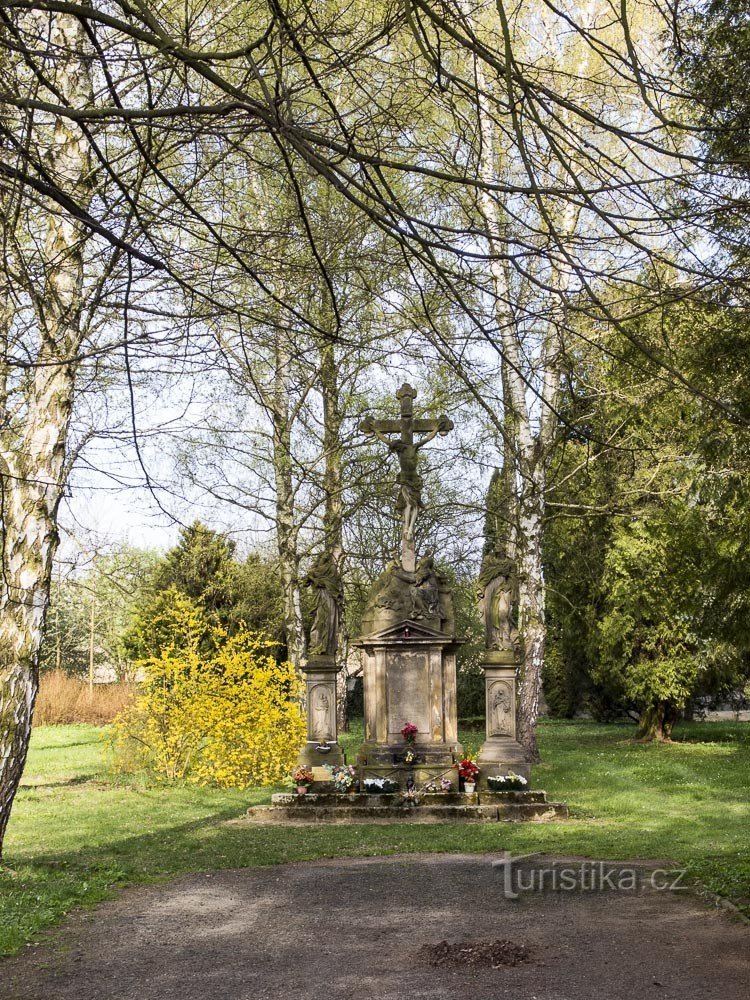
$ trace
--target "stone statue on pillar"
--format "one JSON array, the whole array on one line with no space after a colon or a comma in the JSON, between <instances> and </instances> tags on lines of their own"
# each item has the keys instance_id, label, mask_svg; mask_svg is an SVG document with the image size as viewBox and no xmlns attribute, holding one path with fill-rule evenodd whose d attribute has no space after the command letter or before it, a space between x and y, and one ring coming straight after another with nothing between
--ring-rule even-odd
<instances>
[{"instance_id":1,"label":"stone statue on pillar","mask_svg":"<svg viewBox=\"0 0 750 1000\"><path fill-rule=\"evenodd\" d=\"M486 705L486 740L479 752L480 786L485 785L488 777L514 772L530 780L530 764L516 737L516 686L521 657L521 646L518 628L518 576L515 562L508 554L508 534L495 534L487 540L478 583L478 596L484 625L485 645L482 666L485 677ZM510 520L506 510L504 516L507 524ZM513 498L505 497L509 506ZM496 475L493 484L501 480Z\"/></svg>"},{"instance_id":2,"label":"stone statue on pillar","mask_svg":"<svg viewBox=\"0 0 750 1000\"><path fill-rule=\"evenodd\" d=\"M342 595L342 584L337 564L331 553L324 550L315 558L303 583L316 591L316 605L308 642L308 658L300 667L305 675L307 695L307 738L298 758L298 764L306 766L340 765L344 759L337 737L336 704L337 671L336 654L338 642L339 612Z\"/></svg>"},{"instance_id":3,"label":"stone statue on pillar","mask_svg":"<svg viewBox=\"0 0 750 1000\"><path fill-rule=\"evenodd\" d=\"M317 656L335 656L337 646L339 622L339 609L343 591L340 575L335 560L330 553L323 551L314 561L304 581L305 585L316 589L317 593L315 616L311 627L308 648L309 655Z\"/></svg>"},{"instance_id":4,"label":"stone statue on pillar","mask_svg":"<svg viewBox=\"0 0 750 1000\"><path fill-rule=\"evenodd\" d=\"M515 562L501 549L497 549L484 557L479 579L479 591L480 605L485 628L485 649L494 651L515 649L518 642L517 617L516 610L517 576Z\"/></svg>"}]
</instances>

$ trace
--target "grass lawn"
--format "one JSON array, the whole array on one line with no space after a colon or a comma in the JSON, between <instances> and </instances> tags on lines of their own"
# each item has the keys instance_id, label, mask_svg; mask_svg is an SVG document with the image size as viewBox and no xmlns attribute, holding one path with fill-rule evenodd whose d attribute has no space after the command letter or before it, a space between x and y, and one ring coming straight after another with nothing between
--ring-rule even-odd
<instances>
[{"instance_id":1,"label":"grass lawn","mask_svg":"<svg viewBox=\"0 0 750 1000\"><path fill-rule=\"evenodd\" d=\"M17 798L6 841L4 867L0 868L0 954L9 954L78 904L89 904L110 896L116 887L200 870L261 865L342 855L375 855L417 851L488 852L501 850L554 852L606 859L646 858L671 859L710 889L731 898L750 914L750 724L714 723L680 725L673 746L637 745L630 742L634 727L558 721L541 724L540 740L544 763L534 769L534 785L571 805L572 820L541 825L370 825L322 827L242 827L223 822L241 815L248 805L268 801L271 790L229 791L172 785L156 785L137 778L116 778L107 772L103 730L88 725L36 728L23 785ZM476 752L482 734L471 732L461 734L468 749ZM359 731L344 738L351 757L362 737Z\"/></svg>"}]
</instances>

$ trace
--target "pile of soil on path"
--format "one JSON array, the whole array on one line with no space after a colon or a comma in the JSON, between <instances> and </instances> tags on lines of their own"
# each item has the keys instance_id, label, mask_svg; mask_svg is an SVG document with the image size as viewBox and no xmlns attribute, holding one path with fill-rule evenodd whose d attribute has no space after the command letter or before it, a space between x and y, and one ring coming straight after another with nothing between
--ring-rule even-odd
<instances>
[{"instance_id":1,"label":"pile of soil on path","mask_svg":"<svg viewBox=\"0 0 750 1000\"><path fill-rule=\"evenodd\" d=\"M450 967L477 966L497 968L503 966L515 966L530 960L530 953L526 945L506 940L486 940L452 943L444 940L435 945L429 944L423 945L418 954L419 959L434 967Z\"/></svg>"}]
</instances>

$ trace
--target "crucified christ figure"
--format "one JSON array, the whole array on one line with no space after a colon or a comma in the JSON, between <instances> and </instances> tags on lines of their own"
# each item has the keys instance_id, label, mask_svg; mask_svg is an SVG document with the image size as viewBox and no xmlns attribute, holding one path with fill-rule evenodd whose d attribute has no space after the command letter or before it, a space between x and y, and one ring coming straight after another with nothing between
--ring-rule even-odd
<instances>
[{"instance_id":1,"label":"crucified christ figure","mask_svg":"<svg viewBox=\"0 0 750 1000\"><path fill-rule=\"evenodd\" d=\"M418 451L439 434L445 436L453 427L453 422L444 414L435 419L415 419L413 415L413 402L417 394L413 387L405 383L396 394L400 404L400 417L396 419L376 420L369 417L361 422L360 430L377 438L386 444L390 451L398 455L400 466L398 481L400 487L397 506L402 522L401 563L404 570L413 574L416 567L416 560L414 536L417 517L422 505L421 496L422 480L418 472ZM415 433L422 435L415 441Z\"/></svg>"}]
</instances>

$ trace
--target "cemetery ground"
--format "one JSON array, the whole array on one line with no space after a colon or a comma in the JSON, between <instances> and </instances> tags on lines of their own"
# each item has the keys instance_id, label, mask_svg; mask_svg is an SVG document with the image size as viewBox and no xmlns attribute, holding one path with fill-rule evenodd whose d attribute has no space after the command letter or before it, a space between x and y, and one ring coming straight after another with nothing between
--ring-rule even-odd
<instances>
[{"instance_id":1,"label":"cemetery ground","mask_svg":"<svg viewBox=\"0 0 750 1000\"><path fill-rule=\"evenodd\" d=\"M700 890L725 897L750 916L750 732L746 723L685 723L676 730L674 745L634 744L632 726L546 720L539 728L543 763L534 769L534 785L571 804L571 820L543 824L380 825L267 827L241 823L246 807L268 801L273 789L229 790L150 782L142 776L117 776L108 770L105 729L85 725L36 728L22 788L12 816L0 878L0 954L10 955L79 905L87 906L112 896L125 886L166 881L186 873L269 866L281 863L350 856L377 856L426 852L471 853L529 852L600 859L666 859L685 870ZM474 751L483 738L480 731L462 731L465 746ZM351 757L362 736L355 726L343 739Z\"/></svg>"}]
</instances>

